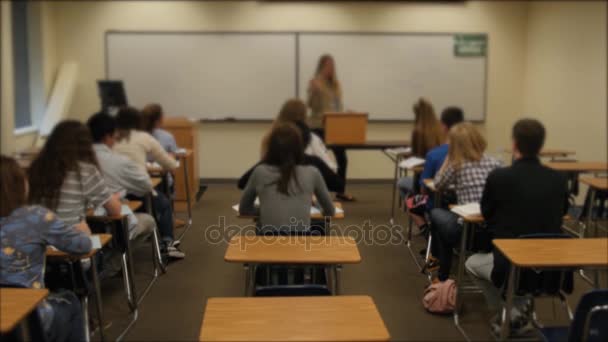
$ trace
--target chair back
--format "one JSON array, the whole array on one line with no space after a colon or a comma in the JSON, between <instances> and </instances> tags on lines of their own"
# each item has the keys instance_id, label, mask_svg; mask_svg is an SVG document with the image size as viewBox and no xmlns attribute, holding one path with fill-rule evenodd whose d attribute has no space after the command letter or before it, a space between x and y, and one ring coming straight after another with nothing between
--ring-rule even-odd
<instances>
[{"instance_id":1,"label":"chair back","mask_svg":"<svg viewBox=\"0 0 608 342\"><path fill-rule=\"evenodd\" d=\"M569 330L568 337L568 342L582 341L593 342L608 341L608 289L601 289L588 292L582 296L576 309L572 323Z\"/></svg>"}]
</instances>

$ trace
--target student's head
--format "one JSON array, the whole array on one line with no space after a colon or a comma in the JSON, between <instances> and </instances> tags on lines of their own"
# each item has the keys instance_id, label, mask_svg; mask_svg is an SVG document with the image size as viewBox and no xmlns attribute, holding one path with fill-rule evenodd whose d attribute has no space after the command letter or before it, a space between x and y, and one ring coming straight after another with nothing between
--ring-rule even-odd
<instances>
[{"instance_id":1,"label":"student's head","mask_svg":"<svg viewBox=\"0 0 608 342\"><path fill-rule=\"evenodd\" d=\"M451 128L453 126L464 121L464 114L461 108L455 107L448 107L443 110L441 117L441 123L444 130L446 134Z\"/></svg>"},{"instance_id":2,"label":"student's head","mask_svg":"<svg viewBox=\"0 0 608 342\"><path fill-rule=\"evenodd\" d=\"M143 129L148 132L151 133L157 128L161 127L163 119L164 113L162 108L160 104L154 104L149 104L144 107L141 112L142 116L143 125Z\"/></svg>"},{"instance_id":3,"label":"student's head","mask_svg":"<svg viewBox=\"0 0 608 342\"><path fill-rule=\"evenodd\" d=\"M337 82L336 81L336 74L334 58L330 54L325 54L320 56L317 64L316 73L316 77L320 77L333 83Z\"/></svg>"},{"instance_id":4,"label":"student's head","mask_svg":"<svg viewBox=\"0 0 608 342\"><path fill-rule=\"evenodd\" d=\"M415 116L415 129L416 133L414 137L416 141L412 141L412 145L418 150L413 152L417 154L424 155L431 149L439 145L443 142L445 135L442 133L441 128L434 111L432 104L424 98L421 98L414 104L413 109Z\"/></svg>"},{"instance_id":5,"label":"student's head","mask_svg":"<svg viewBox=\"0 0 608 342\"><path fill-rule=\"evenodd\" d=\"M546 133L544 127L540 121L533 119L522 119L517 121L513 127L512 133L513 147L513 151L516 158L524 157L537 157L543 146Z\"/></svg>"},{"instance_id":6,"label":"student's head","mask_svg":"<svg viewBox=\"0 0 608 342\"><path fill-rule=\"evenodd\" d=\"M457 168L464 162L477 161L481 160L487 145L486 141L481 134L472 123L463 122L453 126L449 132L449 143L450 145L448 155L449 162Z\"/></svg>"},{"instance_id":7,"label":"student's head","mask_svg":"<svg viewBox=\"0 0 608 342\"><path fill-rule=\"evenodd\" d=\"M0 181L2 185L0 189L0 217L7 217L16 209L27 204L27 183L25 174L14 159L3 155L0 155Z\"/></svg>"},{"instance_id":8,"label":"student's head","mask_svg":"<svg viewBox=\"0 0 608 342\"><path fill-rule=\"evenodd\" d=\"M291 122L304 121L306 120L307 108L303 101L299 99L294 98L286 101L281 108L276 120L276 122Z\"/></svg>"},{"instance_id":9,"label":"student's head","mask_svg":"<svg viewBox=\"0 0 608 342\"><path fill-rule=\"evenodd\" d=\"M115 141L116 126L116 122L114 118L108 114L104 112L99 112L90 117L87 122L87 125L91 134L94 143L101 143L111 147L114 145Z\"/></svg>"},{"instance_id":10,"label":"student's head","mask_svg":"<svg viewBox=\"0 0 608 342\"><path fill-rule=\"evenodd\" d=\"M413 106L413 110L415 115L415 123L433 120L433 121L437 121L434 109L432 105L428 100L424 98L420 98Z\"/></svg>"},{"instance_id":11,"label":"student's head","mask_svg":"<svg viewBox=\"0 0 608 342\"><path fill-rule=\"evenodd\" d=\"M280 173L280 177L276 183L279 192L288 195L289 193L289 185L292 178L296 185L299 185L295 171L297 165L302 163L304 156L304 149L301 135L298 129L294 124L288 123L278 123L273 129L268 137L268 144L267 149L263 158L263 163L277 167Z\"/></svg>"},{"instance_id":12,"label":"student's head","mask_svg":"<svg viewBox=\"0 0 608 342\"><path fill-rule=\"evenodd\" d=\"M140 130L142 125L142 120L140 112L136 109L132 107L122 107L119 111L116 117L116 125L118 132L118 140L128 139L132 130Z\"/></svg>"},{"instance_id":13,"label":"student's head","mask_svg":"<svg viewBox=\"0 0 608 342\"><path fill-rule=\"evenodd\" d=\"M28 171L28 177L30 186L29 199L32 204L41 204L52 210L56 210L61 187L69 171L79 172L79 161L99 166L92 146L92 139L88 128L80 122L75 120L64 120L55 126L37 157L32 163Z\"/></svg>"}]
</instances>

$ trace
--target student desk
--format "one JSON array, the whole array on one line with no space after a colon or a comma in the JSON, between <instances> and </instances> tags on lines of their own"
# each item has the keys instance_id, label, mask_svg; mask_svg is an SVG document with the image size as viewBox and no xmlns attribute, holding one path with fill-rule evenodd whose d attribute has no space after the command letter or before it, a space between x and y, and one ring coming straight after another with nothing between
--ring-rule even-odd
<instances>
[{"instance_id":1,"label":"student desk","mask_svg":"<svg viewBox=\"0 0 608 342\"><path fill-rule=\"evenodd\" d=\"M511 312L516 282L521 268L548 269L594 267L592 268L608 268L608 238L593 238L591 239L496 239L492 241L494 245L512 264L508 281L507 295L505 308L507 312ZM506 314L501 330L500 341L508 338L510 323L510 315Z\"/></svg>"},{"instance_id":2,"label":"student desk","mask_svg":"<svg viewBox=\"0 0 608 342\"><path fill-rule=\"evenodd\" d=\"M98 251L98 249L92 249L89 253L82 255L73 255L48 247L46 253L46 257L50 259L62 259L77 262L82 270L82 265L81 261L85 259L89 259L90 263L92 278L94 287L95 301L99 325L100 338L104 342L104 329L103 308L99 277L98 278L97 266L94 257ZM90 336L88 316L88 299L85 295L81 300L85 326L86 336ZM102 247L106 246L112 238L112 234L98 234ZM83 289L85 293L87 292L87 289Z\"/></svg>"},{"instance_id":3,"label":"student desk","mask_svg":"<svg viewBox=\"0 0 608 342\"><path fill-rule=\"evenodd\" d=\"M259 217L256 215L242 215L239 213L237 213L237 218L246 219L256 219ZM324 217L322 213L314 213L316 214L311 214L310 218L313 219L320 220L325 219L325 215ZM332 219L344 219L344 212L339 212L341 213L336 212ZM342 203L338 202L333 202L335 208L343 209L342 208Z\"/></svg>"},{"instance_id":4,"label":"student desk","mask_svg":"<svg viewBox=\"0 0 608 342\"><path fill-rule=\"evenodd\" d=\"M608 172L608 162L548 162L544 164L550 168L554 169L554 170L563 172L584 173Z\"/></svg>"},{"instance_id":5,"label":"student desk","mask_svg":"<svg viewBox=\"0 0 608 342\"><path fill-rule=\"evenodd\" d=\"M604 177L603 178L599 177L585 177L580 179L580 182L589 186L589 194L590 202L591 206L588 211L586 221L586 227L590 228L593 222L592 217L592 212L593 212L592 208L598 191L608 191L608 178ZM594 236L598 237L597 225L595 225L595 229Z\"/></svg>"},{"instance_id":6,"label":"student desk","mask_svg":"<svg viewBox=\"0 0 608 342\"><path fill-rule=\"evenodd\" d=\"M36 308L39 303L48 296L49 292L47 289L12 288L0 288L0 335L9 334L15 327L30 315L37 315ZM37 338L34 336L29 336L34 340Z\"/></svg>"},{"instance_id":7,"label":"student desk","mask_svg":"<svg viewBox=\"0 0 608 342\"><path fill-rule=\"evenodd\" d=\"M207 302L199 337L199 341L360 341L388 341L390 336L372 298L367 296L338 296L334 297L276 297L230 298L210 298Z\"/></svg>"},{"instance_id":8,"label":"student desk","mask_svg":"<svg viewBox=\"0 0 608 342\"><path fill-rule=\"evenodd\" d=\"M162 178L160 177L151 177L151 179L152 187L155 188L162 183Z\"/></svg>"},{"instance_id":9,"label":"student desk","mask_svg":"<svg viewBox=\"0 0 608 342\"><path fill-rule=\"evenodd\" d=\"M331 266L333 277L333 291L336 295L340 291L339 274L342 264L355 264L360 263L361 259L356 242L351 237L341 236L263 236L235 235L230 241L224 258L226 262L237 263L243 263L246 275L245 284L245 295L250 294L255 283L255 269L257 264L322 264Z\"/></svg>"}]
</instances>

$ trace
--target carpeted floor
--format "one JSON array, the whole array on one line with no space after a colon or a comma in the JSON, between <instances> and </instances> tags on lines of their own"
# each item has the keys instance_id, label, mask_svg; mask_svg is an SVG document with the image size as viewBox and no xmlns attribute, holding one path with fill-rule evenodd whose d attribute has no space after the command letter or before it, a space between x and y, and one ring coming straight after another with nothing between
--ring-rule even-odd
<instances>
[{"instance_id":1,"label":"carpeted floor","mask_svg":"<svg viewBox=\"0 0 608 342\"><path fill-rule=\"evenodd\" d=\"M137 321L124 339L131 341L193 341L198 339L206 301L209 297L226 296L243 296L244 275L241 265L224 263L225 242L211 243L206 233L210 226L249 225L250 221L237 219L231 206L239 201L239 192L233 184L212 184L194 210L194 224L183 240L181 248L187 255L186 259L170 264L167 272L159 278L141 304ZM362 264L345 266L342 275L342 294L355 294L370 295L374 300L394 341L444 341L463 340L462 336L455 327L451 316L429 315L422 306L421 299L427 280L418 271L405 245L401 243L377 243L361 243L359 247L362 258ZM349 186L349 192L359 198L357 202L344 204L346 220L336 222L341 230L350 225L362 225L367 220L373 225L388 225L390 213L388 201L390 188L388 184L356 184ZM103 280L102 288L106 321L112 324L106 331L107 340L114 340L127 325L132 316L129 312L120 277ZM487 309L482 294L473 294L465 296L465 307L462 323L472 340L490 340L488 323L493 313ZM139 292L152 275L151 253L146 245L138 247L135 253L136 269L136 282ZM561 306L549 300L541 304L540 319L551 322L566 322ZM577 277L576 292L570 300L571 306L575 307L579 294L591 288ZM424 242L422 238L415 237L415 251L421 249ZM405 216L399 214L396 224L405 225ZM389 231L385 228L376 231Z\"/></svg>"}]
</instances>

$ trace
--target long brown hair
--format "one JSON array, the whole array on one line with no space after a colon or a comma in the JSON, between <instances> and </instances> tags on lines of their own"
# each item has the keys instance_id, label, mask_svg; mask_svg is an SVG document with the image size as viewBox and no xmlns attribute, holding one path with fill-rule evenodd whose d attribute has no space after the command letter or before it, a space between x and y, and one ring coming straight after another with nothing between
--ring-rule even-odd
<instances>
[{"instance_id":1,"label":"long brown hair","mask_svg":"<svg viewBox=\"0 0 608 342\"><path fill-rule=\"evenodd\" d=\"M80 178L79 162L84 162L92 164L98 167L98 163L92 147L92 139L89 131L85 125L75 120L65 120L56 125L36 159L32 163L28 171L28 175L30 187L29 200L31 204L40 204L54 211L58 208L60 191L68 172L76 172Z\"/></svg>"},{"instance_id":2,"label":"long brown hair","mask_svg":"<svg viewBox=\"0 0 608 342\"><path fill-rule=\"evenodd\" d=\"M422 157L433 148L442 144L444 136L439 121L436 116L433 106L429 101L423 98L421 98L414 104L413 109L415 116L415 123L414 132L412 135L412 150L413 154Z\"/></svg>"},{"instance_id":3,"label":"long brown hair","mask_svg":"<svg viewBox=\"0 0 608 342\"><path fill-rule=\"evenodd\" d=\"M292 123L296 124L300 122L306 123L307 108L303 101L297 98L293 98L286 101L282 106L276 118L271 127L269 132L263 137L262 142L262 156L264 156L267 150L268 145L271 132L278 124L285 123Z\"/></svg>"},{"instance_id":4,"label":"long brown hair","mask_svg":"<svg viewBox=\"0 0 608 342\"><path fill-rule=\"evenodd\" d=\"M268 145L267 150L262 160L263 163L277 167L280 173L279 179L271 184L277 184L277 191L283 194L289 195L289 185L292 178L298 188L300 187L296 173L296 166L302 163L304 158L304 149L301 135L296 126L291 123L279 123L273 129L268 138Z\"/></svg>"},{"instance_id":5,"label":"long brown hair","mask_svg":"<svg viewBox=\"0 0 608 342\"><path fill-rule=\"evenodd\" d=\"M465 162L477 161L481 160L488 144L485 139L472 123L466 122L462 122L452 127L449 132L449 144L448 161L454 168L458 169Z\"/></svg>"},{"instance_id":6,"label":"long brown hair","mask_svg":"<svg viewBox=\"0 0 608 342\"><path fill-rule=\"evenodd\" d=\"M143 125L143 130L144 130L151 134L154 130L158 122L162 120L163 116L163 110L160 104L152 103L154 104L149 104L144 107L141 112Z\"/></svg>"},{"instance_id":7,"label":"long brown hair","mask_svg":"<svg viewBox=\"0 0 608 342\"><path fill-rule=\"evenodd\" d=\"M332 74L329 79L325 79L331 87L338 91L339 87L336 70L335 61L332 55L328 54L324 54L319 57L315 73L315 77L319 77L325 65L331 61L334 65Z\"/></svg>"},{"instance_id":8,"label":"long brown hair","mask_svg":"<svg viewBox=\"0 0 608 342\"><path fill-rule=\"evenodd\" d=\"M26 178L25 174L14 159L3 155L0 155L0 181L2 185L0 189L0 217L7 217L16 209L21 207L27 204L26 193Z\"/></svg>"}]
</instances>

